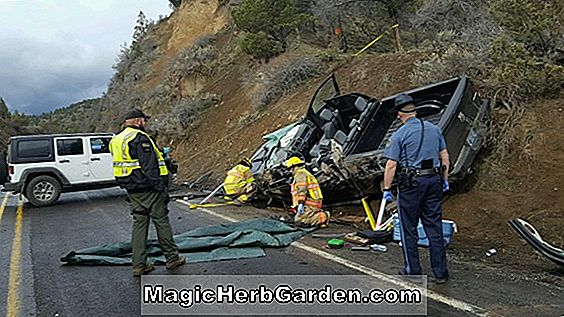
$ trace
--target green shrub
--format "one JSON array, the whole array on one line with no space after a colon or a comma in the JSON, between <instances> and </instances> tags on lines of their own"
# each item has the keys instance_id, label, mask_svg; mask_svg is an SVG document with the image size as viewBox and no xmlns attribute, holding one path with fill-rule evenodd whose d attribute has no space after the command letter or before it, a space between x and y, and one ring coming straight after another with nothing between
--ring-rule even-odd
<instances>
[{"instance_id":1,"label":"green shrub","mask_svg":"<svg viewBox=\"0 0 564 317\"><path fill-rule=\"evenodd\" d=\"M247 54L260 59L268 59L278 55L284 51L282 43L270 37L264 32L257 33L249 33L244 35L241 39L240 44L243 51Z\"/></svg>"},{"instance_id":2,"label":"green shrub","mask_svg":"<svg viewBox=\"0 0 564 317\"><path fill-rule=\"evenodd\" d=\"M490 5L492 13L496 21L507 33L513 40L523 44L524 48L532 54L538 56L549 56L555 54L563 39L564 27L564 3L560 0L546 0L542 1L534 0L493 0ZM562 57L564 53L562 51L558 53Z\"/></svg>"},{"instance_id":3,"label":"green shrub","mask_svg":"<svg viewBox=\"0 0 564 317\"><path fill-rule=\"evenodd\" d=\"M215 35L213 34L208 34L201 36L194 41L194 46L199 47L205 47L214 45L216 41Z\"/></svg>"},{"instance_id":4,"label":"green shrub","mask_svg":"<svg viewBox=\"0 0 564 317\"><path fill-rule=\"evenodd\" d=\"M493 45L492 54L493 60L495 67L492 74L492 85L496 87L510 87L510 93L515 95L524 101L535 98L542 97L552 97L561 93L564 87L564 67L540 57L536 56L527 49L527 44L513 41L504 36L496 40Z\"/></svg>"},{"instance_id":5,"label":"green shrub","mask_svg":"<svg viewBox=\"0 0 564 317\"><path fill-rule=\"evenodd\" d=\"M302 25L311 20L311 15L304 11L302 7L297 6L295 0L243 0L237 9L233 13L233 17L236 24L245 34L241 41L241 48L247 53L253 56L261 58L268 58L280 54L286 47L287 37Z\"/></svg>"},{"instance_id":6,"label":"green shrub","mask_svg":"<svg viewBox=\"0 0 564 317\"><path fill-rule=\"evenodd\" d=\"M179 75L183 77L194 76L208 76L213 74L216 67L217 52L212 46L194 46L196 47L186 48L180 51L174 59L169 63L168 73Z\"/></svg>"},{"instance_id":7,"label":"green shrub","mask_svg":"<svg viewBox=\"0 0 564 317\"><path fill-rule=\"evenodd\" d=\"M238 27L247 32L254 33L264 32L281 41L297 27L306 22L311 17L308 13L303 11L296 6L296 0L243 0L239 7L233 13L233 17Z\"/></svg>"},{"instance_id":8,"label":"green shrub","mask_svg":"<svg viewBox=\"0 0 564 317\"><path fill-rule=\"evenodd\" d=\"M528 108L536 99L555 97L564 91L564 3L560 0L509 0L475 1L480 6L456 6L459 0L442 0L431 4L432 6L443 5L445 14L440 25L429 13L437 12L429 9L425 17L420 10L419 15L425 18L417 23L431 44L426 46L433 51L431 57L421 63L411 75L412 80L419 84L432 82L460 74L468 75L477 82L482 95L491 98L494 109L491 122L489 143L498 155L497 161L509 154L515 149L514 128L524 115ZM458 19L459 13L467 12L471 18ZM451 25L453 31L441 30L442 27ZM469 3L474 1L460 0ZM433 35L433 27L437 30Z\"/></svg>"}]
</instances>

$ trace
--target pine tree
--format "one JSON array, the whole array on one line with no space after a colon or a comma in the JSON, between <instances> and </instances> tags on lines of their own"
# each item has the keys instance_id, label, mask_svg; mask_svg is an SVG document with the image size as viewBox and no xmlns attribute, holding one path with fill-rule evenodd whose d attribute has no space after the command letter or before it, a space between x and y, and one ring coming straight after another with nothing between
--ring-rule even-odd
<instances>
[{"instance_id":1,"label":"pine tree","mask_svg":"<svg viewBox=\"0 0 564 317\"><path fill-rule=\"evenodd\" d=\"M181 4L181 0L169 0L170 4L169 2L170 7L174 10L180 6Z\"/></svg>"},{"instance_id":2,"label":"pine tree","mask_svg":"<svg viewBox=\"0 0 564 317\"><path fill-rule=\"evenodd\" d=\"M10 113L4 100L0 96L0 118L6 119L10 117Z\"/></svg>"},{"instance_id":3,"label":"pine tree","mask_svg":"<svg viewBox=\"0 0 564 317\"><path fill-rule=\"evenodd\" d=\"M138 15L137 21L134 30L132 42L132 45L136 45L136 43L140 43L146 34L150 23L143 12L141 10Z\"/></svg>"}]
</instances>

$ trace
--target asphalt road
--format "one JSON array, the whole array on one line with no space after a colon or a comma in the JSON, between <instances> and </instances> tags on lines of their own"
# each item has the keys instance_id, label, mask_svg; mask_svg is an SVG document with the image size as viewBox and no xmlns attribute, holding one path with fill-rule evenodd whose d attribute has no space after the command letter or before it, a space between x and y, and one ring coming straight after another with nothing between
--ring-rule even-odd
<instances>
[{"instance_id":1,"label":"asphalt road","mask_svg":"<svg viewBox=\"0 0 564 317\"><path fill-rule=\"evenodd\" d=\"M15 197L10 198L0 220L0 286L0 315L15 312L20 316L135 316L140 314L140 280L132 277L131 267L109 266L64 266L58 261L66 252L92 246L130 240L131 220L122 191L115 189L65 194L55 206L38 209L26 204L18 211ZM559 311L563 314L562 295L558 289L550 289L544 294L542 286L507 280L505 290L495 278L502 279L499 274L491 277L487 275L495 273L454 267L451 271L463 278L485 278L483 283L463 285L450 281L452 285L445 287L429 286L444 299L428 301L428 316L476 316L455 305L448 304L453 300L484 308L492 314L512 316L531 316L540 311L539 316L560 316ZM316 255L304 249L292 246L284 249L266 249L267 257L253 259L189 264L172 273L168 272L162 267L158 267L154 274L216 275L357 275L361 273L353 267L340 264L329 258ZM221 223L226 221L206 212L190 210L184 205L177 203L170 203L170 217L175 234L200 226ZM358 255L348 252L335 255L361 263L369 263L374 268L392 275L399 268L398 251L390 246L390 251L376 260L369 253ZM237 217L246 214L268 214L268 211L238 208L237 210L223 209L228 215ZM301 242L324 251L319 242L306 237ZM530 303L530 307L519 307L523 302ZM150 235L154 237L154 231L151 227ZM529 289L519 290L524 285Z\"/></svg>"}]
</instances>

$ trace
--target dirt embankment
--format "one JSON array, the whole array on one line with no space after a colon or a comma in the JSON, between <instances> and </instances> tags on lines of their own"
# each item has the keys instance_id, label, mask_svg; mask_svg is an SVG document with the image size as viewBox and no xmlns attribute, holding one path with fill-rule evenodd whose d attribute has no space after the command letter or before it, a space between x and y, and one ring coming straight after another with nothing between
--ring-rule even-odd
<instances>
[{"instance_id":1,"label":"dirt embankment","mask_svg":"<svg viewBox=\"0 0 564 317\"><path fill-rule=\"evenodd\" d=\"M148 66L149 70L147 77L136 85L136 90L138 94L153 91L160 83L166 83L165 76L170 63L181 50L188 48L193 47L196 41L202 37L216 35L229 24L231 18L227 7L220 5L218 0L196 0L184 2L171 16L157 24L154 30L147 35L146 41L152 42L154 46L160 48L161 56ZM179 98L191 95L195 93L193 86L201 85L200 81L193 78L185 78L178 84L190 88L188 89L180 89L182 96L176 96ZM153 106L150 110L155 113L163 112L158 107Z\"/></svg>"},{"instance_id":2,"label":"dirt embankment","mask_svg":"<svg viewBox=\"0 0 564 317\"><path fill-rule=\"evenodd\" d=\"M536 104L527 111L516 132L517 139L521 141L520 148L513 149L516 154L503 161L502 166L496 167L499 171L498 176L478 180L479 185L467 192L454 195L445 203L446 217L457 221L460 232L457 236L456 248L465 254L491 264L507 265L512 264L516 267L526 268L539 273L556 271L556 267L536 252L519 237L507 223L507 220L520 217L534 225L546 241L560 247L564 247L564 135L561 130L564 125L564 99L557 99ZM490 248L498 249L497 259L486 258L485 251ZM564 275L561 270L560 276Z\"/></svg>"},{"instance_id":3,"label":"dirt embankment","mask_svg":"<svg viewBox=\"0 0 564 317\"><path fill-rule=\"evenodd\" d=\"M206 88L223 96L221 104L207 111L198 127L192 132L190 137L183 141L177 151L176 157L182 165L181 179L192 179L211 171L216 182L220 182L225 172L242 156L250 156L262 142L263 135L297 120L306 113L310 99L319 84L330 71L321 78L311 81L276 103L261 111L253 109L251 100L253 88L245 84L249 81L246 77L246 62L241 59L242 66L233 66L225 71L225 77ZM401 55L384 55L359 57L335 70L342 92L354 91L377 97L383 97L410 88L409 82L405 80L414 66L414 62L421 58L419 53L408 53Z\"/></svg>"}]
</instances>

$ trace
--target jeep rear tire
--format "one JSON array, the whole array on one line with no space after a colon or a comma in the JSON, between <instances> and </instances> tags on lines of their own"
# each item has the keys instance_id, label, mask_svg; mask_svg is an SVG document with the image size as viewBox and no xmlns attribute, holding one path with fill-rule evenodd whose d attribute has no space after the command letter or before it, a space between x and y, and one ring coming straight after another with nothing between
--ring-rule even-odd
<instances>
[{"instance_id":1,"label":"jeep rear tire","mask_svg":"<svg viewBox=\"0 0 564 317\"><path fill-rule=\"evenodd\" d=\"M25 193L26 198L30 201L31 204L37 207L41 207L50 205L57 201L60 195L62 190L60 182L56 179L50 176L43 175L32 178L26 186Z\"/></svg>"}]
</instances>

